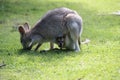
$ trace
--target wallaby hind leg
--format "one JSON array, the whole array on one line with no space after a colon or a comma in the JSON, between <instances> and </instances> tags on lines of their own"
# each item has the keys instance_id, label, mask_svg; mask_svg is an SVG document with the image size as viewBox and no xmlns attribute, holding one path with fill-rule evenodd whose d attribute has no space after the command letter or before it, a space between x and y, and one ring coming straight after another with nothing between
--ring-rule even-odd
<instances>
[{"instance_id":1,"label":"wallaby hind leg","mask_svg":"<svg viewBox=\"0 0 120 80\"><path fill-rule=\"evenodd\" d=\"M80 49L79 40L74 38L75 37L70 36L72 37L70 40L71 44L70 42L70 48L76 51L76 52L80 51Z\"/></svg>"},{"instance_id":2,"label":"wallaby hind leg","mask_svg":"<svg viewBox=\"0 0 120 80\"><path fill-rule=\"evenodd\" d=\"M70 37L70 42L75 46L74 49L76 51L80 51L80 46L79 48L80 44L79 46L80 42L80 39L79 39L82 32L82 19L78 14L74 14L70 13L71 14L67 14L66 18L65 16L66 21L66 25L69 31L70 36L69 39Z\"/></svg>"},{"instance_id":3,"label":"wallaby hind leg","mask_svg":"<svg viewBox=\"0 0 120 80\"><path fill-rule=\"evenodd\" d=\"M74 45L73 47L72 42L70 38L70 37L69 33L67 36L66 34L65 43L64 47L69 50L73 50L74 49Z\"/></svg>"},{"instance_id":4,"label":"wallaby hind leg","mask_svg":"<svg viewBox=\"0 0 120 80\"><path fill-rule=\"evenodd\" d=\"M72 35L68 34L67 36L66 34L65 43L66 49L75 50L76 51L80 51L78 41L79 40L75 39L75 37L70 37L75 35L71 34Z\"/></svg>"},{"instance_id":5,"label":"wallaby hind leg","mask_svg":"<svg viewBox=\"0 0 120 80\"><path fill-rule=\"evenodd\" d=\"M79 28L79 26L76 22L72 22L70 26L70 35L71 41L74 45L75 46L74 50L76 51L80 51L79 42L80 44L79 40L80 42L79 37L80 32L78 28Z\"/></svg>"}]
</instances>

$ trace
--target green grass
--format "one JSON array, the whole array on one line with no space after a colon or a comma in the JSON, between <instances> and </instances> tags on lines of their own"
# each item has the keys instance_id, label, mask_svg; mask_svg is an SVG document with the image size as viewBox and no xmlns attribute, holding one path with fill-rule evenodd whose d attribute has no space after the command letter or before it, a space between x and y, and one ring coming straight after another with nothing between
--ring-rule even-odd
<instances>
[{"instance_id":1,"label":"green grass","mask_svg":"<svg viewBox=\"0 0 120 80\"><path fill-rule=\"evenodd\" d=\"M0 68L0 80L120 80L120 16L111 15L108 13L111 13L120 10L120 1L118 0L64 0L13 0L0 0L0 65L3 61L7 65L5 66ZM84 27L82 36L82 40L86 39L84 38L88 38L92 41L87 45L82 45L82 51L78 53L70 51L50 51L42 53L38 52L41 50L49 49L49 44L47 43L41 46L41 48L36 52L32 50L33 51L23 51L19 40L20 36L16 28L17 24L22 24L27 21L32 27L48 10L53 9L58 7L62 7L62 6L70 8L75 10L82 16L84 23L83 27Z\"/></svg>"}]
</instances>

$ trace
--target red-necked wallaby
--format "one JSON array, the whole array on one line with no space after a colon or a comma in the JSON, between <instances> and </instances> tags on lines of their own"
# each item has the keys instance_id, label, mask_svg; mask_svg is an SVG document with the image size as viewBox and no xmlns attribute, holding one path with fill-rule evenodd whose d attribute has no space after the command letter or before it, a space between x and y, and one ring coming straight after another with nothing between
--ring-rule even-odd
<instances>
[{"instance_id":1,"label":"red-necked wallaby","mask_svg":"<svg viewBox=\"0 0 120 80\"><path fill-rule=\"evenodd\" d=\"M25 49L31 49L35 44L39 44L38 45L36 48L36 50L45 42L49 42L58 44L56 40L58 36L64 36L65 34L65 38L64 43L65 43L63 47L67 49L78 51L80 51L79 42L79 38L81 38L82 28L82 19L78 14L76 11L66 8L62 7L64 8L57 8L53 10L48 11L35 25L32 29L30 29L28 24L26 22L23 26L19 26L19 31L21 35L21 42L24 50Z\"/></svg>"}]
</instances>

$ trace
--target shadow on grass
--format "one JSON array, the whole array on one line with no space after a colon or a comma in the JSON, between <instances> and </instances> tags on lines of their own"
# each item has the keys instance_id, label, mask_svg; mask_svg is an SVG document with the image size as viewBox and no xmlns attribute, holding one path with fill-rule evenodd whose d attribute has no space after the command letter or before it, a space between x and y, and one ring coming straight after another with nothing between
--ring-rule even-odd
<instances>
[{"instance_id":1,"label":"shadow on grass","mask_svg":"<svg viewBox=\"0 0 120 80\"><path fill-rule=\"evenodd\" d=\"M24 55L25 54L33 56L47 56L45 57L49 56L47 57L52 56L52 57L57 56L71 56L69 55L73 56L83 53L81 52L77 52L69 50L63 49L62 50L60 49L44 50L38 51L29 50L25 50L19 49L18 51L18 55Z\"/></svg>"},{"instance_id":2,"label":"shadow on grass","mask_svg":"<svg viewBox=\"0 0 120 80\"><path fill-rule=\"evenodd\" d=\"M36 60L36 57L38 59L39 57L40 61L45 62L53 62L57 60L60 61L64 59L65 57L72 58L70 57L75 57L79 55L83 56L82 55L81 53L83 52L76 52L64 49L63 50L57 49L49 50L35 51L31 51L33 50L29 51L20 49L17 51L19 53L16 55L20 56L24 56L27 58L25 59L30 58Z\"/></svg>"},{"instance_id":3,"label":"shadow on grass","mask_svg":"<svg viewBox=\"0 0 120 80\"><path fill-rule=\"evenodd\" d=\"M19 49L18 52L19 55L22 55L22 54L28 54L28 55L47 55L47 54L53 54L54 55L54 54L63 54L64 53L64 54L67 54L67 53L75 53L74 51L71 50L67 50L67 49L57 49L57 48L50 50L33 51L33 50L23 50L23 49ZM76 53L77 53L77 52Z\"/></svg>"}]
</instances>

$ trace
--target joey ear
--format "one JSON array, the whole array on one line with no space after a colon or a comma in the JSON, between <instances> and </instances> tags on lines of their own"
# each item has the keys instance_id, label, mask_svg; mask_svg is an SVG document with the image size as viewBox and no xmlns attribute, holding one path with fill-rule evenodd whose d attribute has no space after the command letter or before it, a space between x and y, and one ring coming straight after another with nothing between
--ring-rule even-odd
<instances>
[{"instance_id":1,"label":"joey ear","mask_svg":"<svg viewBox=\"0 0 120 80\"><path fill-rule=\"evenodd\" d=\"M23 23L25 24L23 25L25 30L27 31L31 28L29 28L29 24L26 22L27 23Z\"/></svg>"},{"instance_id":2,"label":"joey ear","mask_svg":"<svg viewBox=\"0 0 120 80\"><path fill-rule=\"evenodd\" d=\"M25 31L23 27L22 26L18 26L20 27L18 28L21 35L24 35L25 33Z\"/></svg>"}]
</instances>

